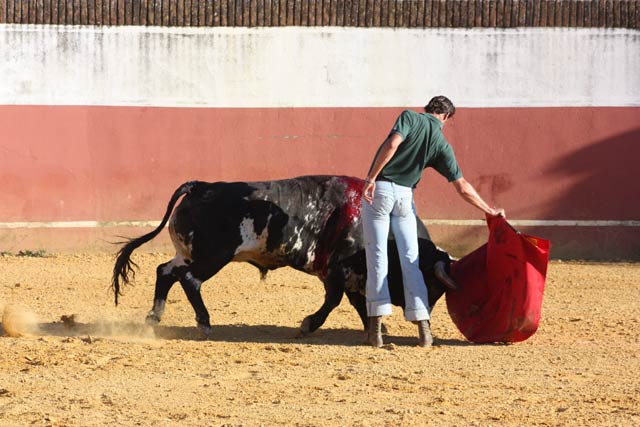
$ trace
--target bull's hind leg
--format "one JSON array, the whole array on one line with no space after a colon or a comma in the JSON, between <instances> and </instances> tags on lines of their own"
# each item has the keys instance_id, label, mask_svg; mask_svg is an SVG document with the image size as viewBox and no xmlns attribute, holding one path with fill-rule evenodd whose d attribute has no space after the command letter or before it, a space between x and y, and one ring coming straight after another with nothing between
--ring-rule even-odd
<instances>
[{"instance_id":1,"label":"bull's hind leg","mask_svg":"<svg viewBox=\"0 0 640 427\"><path fill-rule=\"evenodd\" d=\"M344 275L340 272L331 272L324 281L325 293L325 299L323 304L318 311L313 314L306 317L303 321L300 327L300 331L302 335L305 335L313 332L323 325L329 315L340 303L344 293L344 289L345 280Z\"/></svg>"},{"instance_id":2,"label":"bull's hind leg","mask_svg":"<svg viewBox=\"0 0 640 427\"><path fill-rule=\"evenodd\" d=\"M189 266L182 270L179 276L179 280L185 293L195 312L197 325L201 330L207 334L211 332L210 316L202 298L201 291L202 283L212 277L224 267L232 258L232 254L226 255L219 255L215 257L210 257L204 260L194 260Z\"/></svg>"},{"instance_id":3,"label":"bull's hind leg","mask_svg":"<svg viewBox=\"0 0 640 427\"><path fill-rule=\"evenodd\" d=\"M178 280L173 270L176 264L175 259L170 262L158 265L156 272L156 282L153 306L147 315L145 321L150 324L155 324L159 323L164 312L167 297L170 290L174 283Z\"/></svg>"}]
</instances>

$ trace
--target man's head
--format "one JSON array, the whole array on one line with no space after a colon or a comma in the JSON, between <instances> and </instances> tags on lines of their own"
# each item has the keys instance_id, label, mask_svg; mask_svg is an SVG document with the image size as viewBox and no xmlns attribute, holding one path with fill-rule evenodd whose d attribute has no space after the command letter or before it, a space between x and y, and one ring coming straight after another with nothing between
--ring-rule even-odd
<instances>
[{"instance_id":1,"label":"man's head","mask_svg":"<svg viewBox=\"0 0 640 427\"><path fill-rule=\"evenodd\" d=\"M434 96L424 108L426 113L429 113L434 115L441 119L443 122L450 118L454 116L455 112L455 107L451 101L447 97L443 96Z\"/></svg>"}]
</instances>

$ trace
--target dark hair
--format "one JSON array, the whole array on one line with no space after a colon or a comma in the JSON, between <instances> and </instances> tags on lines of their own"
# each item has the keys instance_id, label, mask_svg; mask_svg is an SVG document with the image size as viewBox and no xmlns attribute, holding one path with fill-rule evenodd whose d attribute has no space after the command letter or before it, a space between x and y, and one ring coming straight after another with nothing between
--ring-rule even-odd
<instances>
[{"instance_id":1,"label":"dark hair","mask_svg":"<svg viewBox=\"0 0 640 427\"><path fill-rule=\"evenodd\" d=\"M445 114L447 118L451 118L455 113L455 107L450 99L444 96L434 96L424 108L425 112L433 114Z\"/></svg>"}]
</instances>

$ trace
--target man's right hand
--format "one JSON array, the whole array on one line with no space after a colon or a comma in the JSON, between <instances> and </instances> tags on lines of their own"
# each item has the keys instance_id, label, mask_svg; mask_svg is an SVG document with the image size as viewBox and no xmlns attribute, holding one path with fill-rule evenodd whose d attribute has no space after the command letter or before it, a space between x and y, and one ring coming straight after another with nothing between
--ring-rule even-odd
<instances>
[{"instance_id":1,"label":"man's right hand","mask_svg":"<svg viewBox=\"0 0 640 427\"><path fill-rule=\"evenodd\" d=\"M375 190L375 181L369 180L370 179L365 179L365 184L363 190L363 196L364 200L368 202L370 204L372 203Z\"/></svg>"}]
</instances>

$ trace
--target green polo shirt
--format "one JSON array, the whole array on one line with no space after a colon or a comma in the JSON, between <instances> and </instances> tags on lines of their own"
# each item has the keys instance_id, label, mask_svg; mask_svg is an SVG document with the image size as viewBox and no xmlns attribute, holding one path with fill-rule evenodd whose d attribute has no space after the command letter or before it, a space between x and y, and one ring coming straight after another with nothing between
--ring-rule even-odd
<instances>
[{"instance_id":1,"label":"green polo shirt","mask_svg":"<svg viewBox=\"0 0 640 427\"><path fill-rule=\"evenodd\" d=\"M397 133L404 139L390 160L384 167L378 176L400 185L414 188L420 180L424 169L432 167L450 182L455 181L463 176L459 168L452 148L442 133L443 123L431 114L406 110L401 113L389 134ZM381 146L375 156L380 152Z\"/></svg>"}]
</instances>

